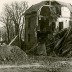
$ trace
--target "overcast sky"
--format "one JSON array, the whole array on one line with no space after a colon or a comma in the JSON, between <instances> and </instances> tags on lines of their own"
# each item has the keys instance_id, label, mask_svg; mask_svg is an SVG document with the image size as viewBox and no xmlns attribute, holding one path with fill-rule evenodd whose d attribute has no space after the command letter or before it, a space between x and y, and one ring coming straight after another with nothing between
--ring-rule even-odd
<instances>
[{"instance_id":1,"label":"overcast sky","mask_svg":"<svg viewBox=\"0 0 72 72\"><path fill-rule=\"evenodd\" d=\"M0 12L1 12L4 4L6 3L10 3L16 1L28 1L28 5L30 6L37 3L41 1L44 1L42 0L0 0ZM72 4L72 0L59 0L57 1L67 2Z\"/></svg>"},{"instance_id":2,"label":"overcast sky","mask_svg":"<svg viewBox=\"0 0 72 72\"><path fill-rule=\"evenodd\" d=\"M44 0L0 0L0 14L2 10L5 3L10 3L16 1L28 1L29 8L31 5L32 5L40 2ZM56 0L59 1L70 3L72 4L72 0ZM0 25L1 27L1 23Z\"/></svg>"}]
</instances>

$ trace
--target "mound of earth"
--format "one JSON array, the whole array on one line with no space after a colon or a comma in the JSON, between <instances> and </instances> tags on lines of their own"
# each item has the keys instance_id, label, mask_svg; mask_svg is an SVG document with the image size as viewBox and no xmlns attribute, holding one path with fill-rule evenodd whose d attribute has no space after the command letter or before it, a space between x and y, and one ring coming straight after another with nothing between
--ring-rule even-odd
<instances>
[{"instance_id":1,"label":"mound of earth","mask_svg":"<svg viewBox=\"0 0 72 72\"><path fill-rule=\"evenodd\" d=\"M1 47L0 48L0 64L22 64L27 62L27 56L25 52L18 47L16 46L11 46L5 45Z\"/></svg>"}]
</instances>

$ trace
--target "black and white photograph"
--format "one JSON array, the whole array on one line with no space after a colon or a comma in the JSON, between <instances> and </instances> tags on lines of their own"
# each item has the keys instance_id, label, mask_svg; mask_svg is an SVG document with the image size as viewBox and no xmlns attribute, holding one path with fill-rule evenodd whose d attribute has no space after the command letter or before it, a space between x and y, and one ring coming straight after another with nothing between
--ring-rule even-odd
<instances>
[{"instance_id":1,"label":"black and white photograph","mask_svg":"<svg viewBox=\"0 0 72 72\"><path fill-rule=\"evenodd\" d=\"M0 72L72 72L72 0L0 0Z\"/></svg>"}]
</instances>

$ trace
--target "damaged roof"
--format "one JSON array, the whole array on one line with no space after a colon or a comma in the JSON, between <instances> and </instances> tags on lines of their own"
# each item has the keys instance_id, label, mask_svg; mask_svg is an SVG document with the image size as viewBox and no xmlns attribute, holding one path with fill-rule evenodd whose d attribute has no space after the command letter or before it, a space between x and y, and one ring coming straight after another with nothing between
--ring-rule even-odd
<instances>
[{"instance_id":1,"label":"damaged roof","mask_svg":"<svg viewBox=\"0 0 72 72\"><path fill-rule=\"evenodd\" d=\"M58 1L57 1L60 5L68 7L68 8L72 13L72 5L70 3L66 3Z\"/></svg>"},{"instance_id":2,"label":"damaged roof","mask_svg":"<svg viewBox=\"0 0 72 72\"><path fill-rule=\"evenodd\" d=\"M48 1L43 1L41 2L31 6L24 14L27 15L25 14L29 14L33 12L37 12L41 6L45 5ZM58 1L54 1L52 2L56 2L62 6L64 6L68 7L71 12L72 12L72 5L70 3L66 3Z\"/></svg>"},{"instance_id":3,"label":"damaged roof","mask_svg":"<svg viewBox=\"0 0 72 72\"><path fill-rule=\"evenodd\" d=\"M40 7L45 4L46 4L46 1L43 1L41 2L31 6L25 13L26 14L30 14L32 12L37 12Z\"/></svg>"}]
</instances>

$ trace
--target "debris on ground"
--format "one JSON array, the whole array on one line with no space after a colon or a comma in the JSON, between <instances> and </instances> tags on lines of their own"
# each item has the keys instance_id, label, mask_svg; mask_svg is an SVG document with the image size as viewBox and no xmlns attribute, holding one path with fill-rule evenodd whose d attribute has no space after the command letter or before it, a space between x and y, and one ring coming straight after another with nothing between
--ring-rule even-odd
<instances>
[{"instance_id":1,"label":"debris on ground","mask_svg":"<svg viewBox=\"0 0 72 72\"><path fill-rule=\"evenodd\" d=\"M44 41L46 48L47 56L53 56L66 57L72 57L72 28L66 28L64 29L63 29L54 35L50 34L49 34L45 37ZM41 44L38 43L36 47L33 48L33 53L35 49L36 52L37 47ZM41 48L40 47L40 49L41 49Z\"/></svg>"},{"instance_id":2,"label":"debris on ground","mask_svg":"<svg viewBox=\"0 0 72 72\"><path fill-rule=\"evenodd\" d=\"M67 28L69 29L64 29L58 33L59 37L60 37L56 44L54 48L55 51L58 56L67 57L72 57L72 28Z\"/></svg>"}]
</instances>

